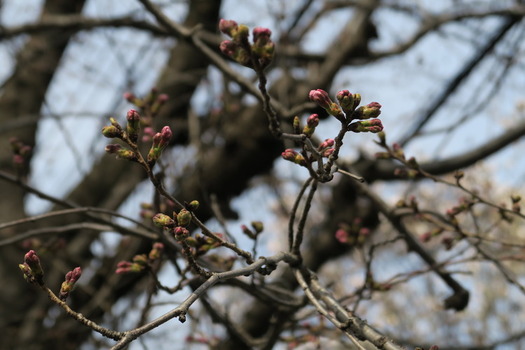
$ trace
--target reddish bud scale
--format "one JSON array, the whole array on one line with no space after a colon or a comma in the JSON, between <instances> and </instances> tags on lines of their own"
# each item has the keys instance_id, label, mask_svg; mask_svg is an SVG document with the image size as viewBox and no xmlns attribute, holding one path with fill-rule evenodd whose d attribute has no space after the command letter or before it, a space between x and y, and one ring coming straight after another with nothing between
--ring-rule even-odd
<instances>
[{"instance_id":1,"label":"reddish bud scale","mask_svg":"<svg viewBox=\"0 0 525 350\"><path fill-rule=\"evenodd\" d=\"M31 270L32 275L35 279L38 284L43 285L43 281L44 273L42 268L41 265L39 257L36 254L34 250L30 250L29 252L25 254L24 258L24 262Z\"/></svg>"},{"instance_id":2,"label":"reddish bud scale","mask_svg":"<svg viewBox=\"0 0 525 350\"><path fill-rule=\"evenodd\" d=\"M230 20L221 19L219 22L219 30L223 33L231 37L232 37L235 31L237 30L238 26L237 22Z\"/></svg>"}]
</instances>

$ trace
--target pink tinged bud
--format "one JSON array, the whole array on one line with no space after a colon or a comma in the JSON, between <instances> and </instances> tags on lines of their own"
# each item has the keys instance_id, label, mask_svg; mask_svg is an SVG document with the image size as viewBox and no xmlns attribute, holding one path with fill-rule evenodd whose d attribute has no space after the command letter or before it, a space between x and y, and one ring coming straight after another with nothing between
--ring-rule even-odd
<instances>
[{"instance_id":1,"label":"pink tinged bud","mask_svg":"<svg viewBox=\"0 0 525 350\"><path fill-rule=\"evenodd\" d=\"M354 118L361 119L377 118L381 113L380 107L381 109L382 105L377 102L372 102L368 104L369 105L359 107L355 112L353 116Z\"/></svg>"},{"instance_id":2,"label":"pink tinged bud","mask_svg":"<svg viewBox=\"0 0 525 350\"><path fill-rule=\"evenodd\" d=\"M307 120L307 125L311 127L315 127L318 126L319 122L319 116L317 114L313 114L309 116Z\"/></svg>"},{"instance_id":3,"label":"pink tinged bud","mask_svg":"<svg viewBox=\"0 0 525 350\"><path fill-rule=\"evenodd\" d=\"M235 55L235 52L239 49L238 44L234 42L229 40L224 40L226 41L222 41L219 47L220 51L225 55L231 58Z\"/></svg>"},{"instance_id":4,"label":"pink tinged bud","mask_svg":"<svg viewBox=\"0 0 525 350\"><path fill-rule=\"evenodd\" d=\"M161 213L157 213L159 214L154 215L152 219L153 223L158 227L170 227L174 225L175 225L175 221L169 216Z\"/></svg>"},{"instance_id":5,"label":"pink tinged bud","mask_svg":"<svg viewBox=\"0 0 525 350\"><path fill-rule=\"evenodd\" d=\"M62 301L66 300L69 294L73 289L75 284L81 276L82 272L80 267L77 267L73 270L68 272L65 276L65 281L62 283L59 295L59 297Z\"/></svg>"},{"instance_id":6,"label":"pink tinged bud","mask_svg":"<svg viewBox=\"0 0 525 350\"><path fill-rule=\"evenodd\" d=\"M139 114L136 110L132 109L130 110L129 110L126 117L127 121L127 125L126 130L128 136L132 142L136 143L140 129L140 116Z\"/></svg>"},{"instance_id":7,"label":"pink tinged bud","mask_svg":"<svg viewBox=\"0 0 525 350\"><path fill-rule=\"evenodd\" d=\"M297 152L292 149L286 149L281 155L283 159L290 161L294 161L297 154Z\"/></svg>"},{"instance_id":8,"label":"pink tinged bud","mask_svg":"<svg viewBox=\"0 0 525 350\"><path fill-rule=\"evenodd\" d=\"M259 27L255 27L252 32L253 36L253 41L256 45L261 46L265 45L269 42L271 34L271 30L267 28Z\"/></svg>"},{"instance_id":9,"label":"pink tinged bud","mask_svg":"<svg viewBox=\"0 0 525 350\"><path fill-rule=\"evenodd\" d=\"M174 235L177 240L183 240L187 237L189 236L189 232L185 227L177 226L174 230Z\"/></svg>"},{"instance_id":10,"label":"pink tinged bud","mask_svg":"<svg viewBox=\"0 0 525 350\"><path fill-rule=\"evenodd\" d=\"M231 37L232 37L234 32L237 30L238 26L237 22L230 20L221 19L219 22L219 30L223 33Z\"/></svg>"},{"instance_id":11,"label":"pink tinged bud","mask_svg":"<svg viewBox=\"0 0 525 350\"><path fill-rule=\"evenodd\" d=\"M335 234L335 238L341 243L347 243L348 241L349 235L347 231L342 229L338 229Z\"/></svg>"},{"instance_id":12,"label":"pink tinged bud","mask_svg":"<svg viewBox=\"0 0 525 350\"><path fill-rule=\"evenodd\" d=\"M177 221L178 225L186 227L187 226L191 223L192 217L191 212L185 209L181 209L179 213L177 215Z\"/></svg>"},{"instance_id":13,"label":"pink tinged bud","mask_svg":"<svg viewBox=\"0 0 525 350\"><path fill-rule=\"evenodd\" d=\"M140 272L144 270L146 266L145 264L139 263L134 263L127 261L122 261L117 264L117 268L115 272L118 274L120 274L132 272Z\"/></svg>"},{"instance_id":14,"label":"pink tinged bud","mask_svg":"<svg viewBox=\"0 0 525 350\"><path fill-rule=\"evenodd\" d=\"M129 92L125 92L123 95L124 99L125 99L130 102L133 103L136 98L136 97L133 93Z\"/></svg>"},{"instance_id":15,"label":"pink tinged bud","mask_svg":"<svg viewBox=\"0 0 525 350\"><path fill-rule=\"evenodd\" d=\"M316 89L318 90L311 90L309 93L309 99L317 104L321 107L327 110L330 109L331 104L333 103L329 96L327 92L321 89Z\"/></svg>"},{"instance_id":16,"label":"pink tinged bud","mask_svg":"<svg viewBox=\"0 0 525 350\"><path fill-rule=\"evenodd\" d=\"M318 148L320 150L322 150L326 148L334 146L335 142L334 139L325 139L325 141L320 144Z\"/></svg>"},{"instance_id":17,"label":"pink tinged bud","mask_svg":"<svg viewBox=\"0 0 525 350\"><path fill-rule=\"evenodd\" d=\"M25 254L24 259L24 263L30 268L32 276L33 276L35 280L39 285L43 285L43 281L44 273L40 263L40 259L39 258L36 254L34 250L30 250L29 252Z\"/></svg>"},{"instance_id":18,"label":"pink tinged bud","mask_svg":"<svg viewBox=\"0 0 525 350\"><path fill-rule=\"evenodd\" d=\"M383 126L381 120L377 119L369 119L371 120L366 120L358 121L349 125L348 127L348 131L356 132L357 133L362 132L366 132L377 133L383 130Z\"/></svg>"},{"instance_id":19,"label":"pink tinged bud","mask_svg":"<svg viewBox=\"0 0 525 350\"><path fill-rule=\"evenodd\" d=\"M347 90L342 90L337 93L336 97L339 103L339 104L346 113L350 112L354 110L354 96Z\"/></svg>"},{"instance_id":20,"label":"pink tinged bud","mask_svg":"<svg viewBox=\"0 0 525 350\"><path fill-rule=\"evenodd\" d=\"M164 249L164 245L162 243L158 242L154 244L151 251L150 251L148 255L148 259L153 261L159 259L161 256Z\"/></svg>"},{"instance_id":21,"label":"pink tinged bud","mask_svg":"<svg viewBox=\"0 0 525 350\"><path fill-rule=\"evenodd\" d=\"M159 146L164 148L165 147L168 145L173 135L170 127L168 126L164 126L161 132L161 138Z\"/></svg>"},{"instance_id":22,"label":"pink tinged bud","mask_svg":"<svg viewBox=\"0 0 525 350\"><path fill-rule=\"evenodd\" d=\"M322 157L326 157L327 158L334 153L335 149L333 148L327 148L329 149L325 149L322 153Z\"/></svg>"}]
</instances>

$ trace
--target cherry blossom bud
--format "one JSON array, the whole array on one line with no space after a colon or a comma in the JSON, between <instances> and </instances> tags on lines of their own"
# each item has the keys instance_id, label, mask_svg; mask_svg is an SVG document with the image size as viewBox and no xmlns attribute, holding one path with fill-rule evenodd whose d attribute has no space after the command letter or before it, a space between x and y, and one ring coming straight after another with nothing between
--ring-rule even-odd
<instances>
[{"instance_id":1,"label":"cherry blossom bud","mask_svg":"<svg viewBox=\"0 0 525 350\"><path fill-rule=\"evenodd\" d=\"M314 102L327 111L331 115L335 117L342 122L345 122L345 117L343 111L339 105L331 100L327 92L321 89L311 90L309 94L309 99Z\"/></svg>"},{"instance_id":2,"label":"cherry blossom bud","mask_svg":"<svg viewBox=\"0 0 525 350\"><path fill-rule=\"evenodd\" d=\"M319 122L319 116L316 114L311 114L307 119L307 125L303 128L303 132L301 132L307 136L307 137L311 137L313 134L315 130L316 126L318 126Z\"/></svg>"},{"instance_id":3,"label":"cherry blossom bud","mask_svg":"<svg viewBox=\"0 0 525 350\"><path fill-rule=\"evenodd\" d=\"M322 157L328 158L328 157L334 153L335 149L333 148L328 148L326 149L321 153Z\"/></svg>"},{"instance_id":4,"label":"cherry blossom bud","mask_svg":"<svg viewBox=\"0 0 525 350\"><path fill-rule=\"evenodd\" d=\"M347 243L349 238L349 235L347 231L343 229L338 229L335 234L335 239L341 243Z\"/></svg>"},{"instance_id":5,"label":"cherry blossom bud","mask_svg":"<svg viewBox=\"0 0 525 350\"><path fill-rule=\"evenodd\" d=\"M357 133L362 132L366 132L377 133L383 130L383 126L380 119L371 119L370 120L366 120L358 121L349 125L348 127L348 131L356 132Z\"/></svg>"},{"instance_id":6,"label":"cherry blossom bud","mask_svg":"<svg viewBox=\"0 0 525 350\"><path fill-rule=\"evenodd\" d=\"M318 148L320 150L334 146L336 140L328 138L330 139L325 139L325 141L320 144Z\"/></svg>"},{"instance_id":7,"label":"cherry blossom bud","mask_svg":"<svg viewBox=\"0 0 525 350\"><path fill-rule=\"evenodd\" d=\"M189 232L185 227L177 226L174 230L174 235L177 240L183 240L187 237L189 236Z\"/></svg>"},{"instance_id":8,"label":"cherry blossom bud","mask_svg":"<svg viewBox=\"0 0 525 350\"><path fill-rule=\"evenodd\" d=\"M306 162L303 156L295 151L291 149L286 149L281 155L283 159L293 162L300 165L305 166Z\"/></svg>"},{"instance_id":9,"label":"cherry blossom bud","mask_svg":"<svg viewBox=\"0 0 525 350\"><path fill-rule=\"evenodd\" d=\"M43 280L44 274L43 269L42 269L39 257L36 254L34 250L31 250L25 254L24 259L24 263L30 268L31 272L31 274L35 280L39 285L43 285L44 284Z\"/></svg>"},{"instance_id":10,"label":"cherry blossom bud","mask_svg":"<svg viewBox=\"0 0 525 350\"><path fill-rule=\"evenodd\" d=\"M102 133L104 137L109 138L122 138L122 131L118 128L112 125L108 125L110 126L104 126L102 129Z\"/></svg>"},{"instance_id":11,"label":"cherry blossom bud","mask_svg":"<svg viewBox=\"0 0 525 350\"><path fill-rule=\"evenodd\" d=\"M349 113L353 111L355 107L354 106L354 96L347 90L342 90L337 93L336 97L340 105L345 113Z\"/></svg>"},{"instance_id":12,"label":"cherry blossom bud","mask_svg":"<svg viewBox=\"0 0 525 350\"><path fill-rule=\"evenodd\" d=\"M314 102L324 109L328 110L333 102L330 98L327 92L321 89L317 89L315 90L311 90L309 93L309 99L313 102Z\"/></svg>"},{"instance_id":13,"label":"cherry blossom bud","mask_svg":"<svg viewBox=\"0 0 525 350\"><path fill-rule=\"evenodd\" d=\"M189 210L194 211L198 209L200 204L199 201L195 200L194 200L187 204L189 205L187 206Z\"/></svg>"},{"instance_id":14,"label":"cherry blossom bud","mask_svg":"<svg viewBox=\"0 0 525 350\"><path fill-rule=\"evenodd\" d=\"M155 226L160 227L171 227L175 225L175 221L169 216L161 213L157 213L157 214L153 216L152 220Z\"/></svg>"},{"instance_id":15,"label":"cherry blossom bud","mask_svg":"<svg viewBox=\"0 0 525 350\"><path fill-rule=\"evenodd\" d=\"M238 44L234 42L229 40L226 40L221 42L219 48L222 53L227 56L233 58L233 57L235 53L238 49L239 48Z\"/></svg>"},{"instance_id":16,"label":"cherry blossom bud","mask_svg":"<svg viewBox=\"0 0 525 350\"><path fill-rule=\"evenodd\" d=\"M140 116L139 114L136 110L132 109L127 112L127 117L126 115L127 122L126 131L130 140L134 143L136 143L140 129Z\"/></svg>"},{"instance_id":17,"label":"cherry blossom bud","mask_svg":"<svg viewBox=\"0 0 525 350\"><path fill-rule=\"evenodd\" d=\"M255 231L257 235L258 234L261 233L264 229L264 224L260 221L254 221L250 223L252 227Z\"/></svg>"},{"instance_id":18,"label":"cherry blossom bud","mask_svg":"<svg viewBox=\"0 0 525 350\"><path fill-rule=\"evenodd\" d=\"M59 295L59 297L62 301L66 300L70 292L72 291L75 284L81 276L82 272L80 267L77 267L73 270L68 272L65 276L65 281L62 283Z\"/></svg>"},{"instance_id":19,"label":"cherry blossom bud","mask_svg":"<svg viewBox=\"0 0 525 350\"><path fill-rule=\"evenodd\" d=\"M300 132L300 120L298 116L295 116L293 120L293 129L295 134L299 134Z\"/></svg>"},{"instance_id":20,"label":"cherry blossom bud","mask_svg":"<svg viewBox=\"0 0 525 350\"><path fill-rule=\"evenodd\" d=\"M160 258L164 249L164 247L163 243L157 242L158 243L154 243L152 249L149 253L148 255L148 259L152 261L156 260Z\"/></svg>"},{"instance_id":21,"label":"cherry blossom bud","mask_svg":"<svg viewBox=\"0 0 525 350\"><path fill-rule=\"evenodd\" d=\"M372 102L365 106L362 106L356 109L353 115L354 118L359 119L363 119L376 118L381 114L381 110L379 109L383 106L377 102Z\"/></svg>"},{"instance_id":22,"label":"cherry blossom bud","mask_svg":"<svg viewBox=\"0 0 525 350\"><path fill-rule=\"evenodd\" d=\"M234 32L237 31L238 25L234 20L229 20L221 19L219 22L219 30L223 33L231 37L232 37Z\"/></svg>"},{"instance_id":23,"label":"cherry blossom bud","mask_svg":"<svg viewBox=\"0 0 525 350\"><path fill-rule=\"evenodd\" d=\"M186 209L181 209L177 215L177 222L179 226L184 226L184 227L188 226L191 222L192 217L191 212Z\"/></svg>"}]
</instances>

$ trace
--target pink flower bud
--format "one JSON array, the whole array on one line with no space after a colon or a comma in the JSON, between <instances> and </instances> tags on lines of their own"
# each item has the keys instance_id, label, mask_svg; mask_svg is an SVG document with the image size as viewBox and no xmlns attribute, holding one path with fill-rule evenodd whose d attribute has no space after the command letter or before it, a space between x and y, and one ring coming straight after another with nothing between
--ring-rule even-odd
<instances>
[{"instance_id":1,"label":"pink flower bud","mask_svg":"<svg viewBox=\"0 0 525 350\"><path fill-rule=\"evenodd\" d=\"M354 96L347 90L342 90L337 93L336 97L340 105L346 113L350 112L354 110Z\"/></svg>"},{"instance_id":2,"label":"pink flower bud","mask_svg":"<svg viewBox=\"0 0 525 350\"><path fill-rule=\"evenodd\" d=\"M253 40L258 46L262 46L267 44L269 42L271 34L271 30L267 28L259 27L255 27L252 32L253 36Z\"/></svg>"},{"instance_id":3,"label":"pink flower bud","mask_svg":"<svg viewBox=\"0 0 525 350\"><path fill-rule=\"evenodd\" d=\"M234 55L238 48L238 44L234 42L229 40L226 40L221 42L219 48L222 53L227 56L231 58L233 58Z\"/></svg>"},{"instance_id":4,"label":"pink flower bud","mask_svg":"<svg viewBox=\"0 0 525 350\"><path fill-rule=\"evenodd\" d=\"M232 37L235 31L237 30L238 26L237 22L230 20L221 19L219 22L219 30L223 33L231 37Z\"/></svg>"},{"instance_id":5,"label":"pink flower bud","mask_svg":"<svg viewBox=\"0 0 525 350\"><path fill-rule=\"evenodd\" d=\"M309 93L309 98L311 101L316 103L321 107L328 110L333 102L330 98L327 92L321 89L317 89L315 90L311 90Z\"/></svg>"},{"instance_id":6,"label":"pink flower bud","mask_svg":"<svg viewBox=\"0 0 525 350\"><path fill-rule=\"evenodd\" d=\"M307 125L311 127L315 127L318 126L319 122L319 116L316 114L311 114L307 119Z\"/></svg>"},{"instance_id":7,"label":"pink flower bud","mask_svg":"<svg viewBox=\"0 0 525 350\"><path fill-rule=\"evenodd\" d=\"M368 104L369 105L359 107L355 112L353 115L354 118L359 119L363 119L376 118L381 114L381 110L379 109L383 106L377 102L372 102Z\"/></svg>"},{"instance_id":8,"label":"pink flower bud","mask_svg":"<svg viewBox=\"0 0 525 350\"><path fill-rule=\"evenodd\" d=\"M334 139L325 139L325 141L320 144L318 148L320 150L330 147L334 146L335 142Z\"/></svg>"},{"instance_id":9,"label":"pink flower bud","mask_svg":"<svg viewBox=\"0 0 525 350\"><path fill-rule=\"evenodd\" d=\"M177 240L182 240L189 236L189 232L185 227L177 226L174 230L174 235Z\"/></svg>"},{"instance_id":10,"label":"pink flower bud","mask_svg":"<svg viewBox=\"0 0 525 350\"><path fill-rule=\"evenodd\" d=\"M161 132L161 138L159 146L162 147L166 147L169 143L173 135L172 132L171 128L168 126L164 126Z\"/></svg>"},{"instance_id":11,"label":"pink flower bud","mask_svg":"<svg viewBox=\"0 0 525 350\"><path fill-rule=\"evenodd\" d=\"M297 154L297 152L292 149L286 149L285 151L281 153L282 158L289 161L294 161Z\"/></svg>"},{"instance_id":12,"label":"pink flower bud","mask_svg":"<svg viewBox=\"0 0 525 350\"><path fill-rule=\"evenodd\" d=\"M368 132L377 133L383 130L383 126L381 120L377 119L369 119L371 120L366 120L358 121L349 125L348 127L348 131L357 132L355 133L364 132Z\"/></svg>"},{"instance_id":13,"label":"pink flower bud","mask_svg":"<svg viewBox=\"0 0 525 350\"><path fill-rule=\"evenodd\" d=\"M32 276L33 276L35 280L39 285L43 285L43 281L44 273L42 268L41 265L39 257L36 254L34 250L31 250L25 254L24 259L24 263L30 268Z\"/></svg>"},{"instance_id":14,"label":"pink flower bud","mask_svg":"<svg viewBox=\"0 0 525 350\"><path fill-rule=\"evenodd\" d=\"M335 238L341 243L347 243L348 241L349 235L347 231L343 229L338 229L335 234Z\"/></svg>"},{"instance_id":15,"label":"pink flower bud","mask_svg":"<svg viewBox=\"0 0 525 350\"><path fill-rule=\"evenodd\" d=\"M81 276L82 272L80 267L77 267L71 271L68 272L65 276L65 281L62 283L59 295L59 298L63 301L65 301L72 290L75 284Z\"/></svg>"}]
</instances>

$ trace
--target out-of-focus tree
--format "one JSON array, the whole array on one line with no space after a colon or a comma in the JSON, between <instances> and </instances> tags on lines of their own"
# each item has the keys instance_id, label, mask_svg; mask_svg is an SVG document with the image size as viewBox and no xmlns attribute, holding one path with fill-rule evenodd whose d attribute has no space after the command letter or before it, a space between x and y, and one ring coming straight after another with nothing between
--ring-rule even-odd
<instances>
[{"instance_id":1,"label":"out-of-focus tree","mask_svg":"<svg viewBox=\"0 0 525 350\"><path fill-rule=\"evenodd\" d=\"M521 1L349 1L166 1L137 0L125 2L46 0L39 5L6 0L0 9L3 70L0 97L0 268L2 285L0 303L1 349L23 349L136 348L140 342L160 348L199 346L221 349L321 348L392 349L407 347L474 349L524 345L525 329L520 318L525 291L523 234L519 190L525 174L519 148L524 130L525 4ZM30 12L40 13L23 22L15 19Z\"/></svg>"}]
</instances>

